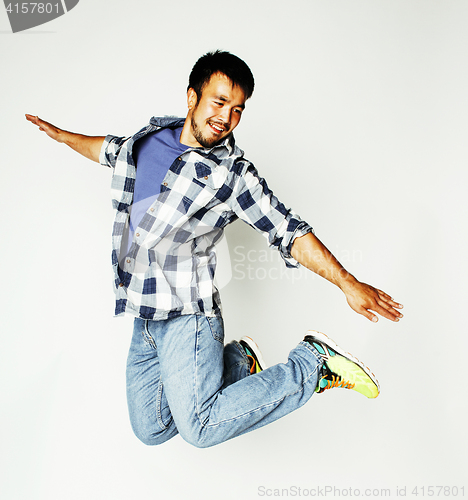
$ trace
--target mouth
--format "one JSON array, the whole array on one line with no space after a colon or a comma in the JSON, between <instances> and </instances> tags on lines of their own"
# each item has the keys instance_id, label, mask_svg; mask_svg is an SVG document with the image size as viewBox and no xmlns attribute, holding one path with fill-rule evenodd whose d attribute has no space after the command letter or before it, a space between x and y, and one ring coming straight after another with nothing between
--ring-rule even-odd
<instances>
[{"instance_id":1,"label":"mouth","mask_svg":"<svg viewBox=\"0 0 468 500\"><path fill-rule=\"evenodd\" d=\"M227 129L224 125L217 123L212 122L208 122L208 124L213 132L218 135L223 133L223 132L227 131Z\"/></svg>"}]
</instances>

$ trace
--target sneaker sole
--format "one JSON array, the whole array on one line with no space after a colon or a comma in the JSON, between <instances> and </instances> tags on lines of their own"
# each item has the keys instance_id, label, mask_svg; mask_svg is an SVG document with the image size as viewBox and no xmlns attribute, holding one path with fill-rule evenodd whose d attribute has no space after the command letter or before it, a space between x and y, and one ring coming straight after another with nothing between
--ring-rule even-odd
<instances>
[{"instance_id":1,"label":"sneaker sole","mask_svg":"<svg viewBox=\"0 0 468 500\"><path fill-rule=\"evenodd\" d=\"M256 360L259 366L262 371L266 369L267 368L265 362L264 362L262 354L259 347L252 338L248 337L249 336L244 336L239 340L239 344L241 342L245 342L256 358Z\"/></svg>"},{"instance_id":2,"label":"sneaker sole","mask_svg":"<svg viewBox=\"0 0 468 500\"><path fill-rule=\"evenodd\" d=\"M375 384L377 388L377 397L380 393L380 385L376 377L371 370L358 359L350 353L344 351L330 338L326 334L313 330L309 330L306 335L311 335L319 340L339 354L359 366L369 377Z\"/></svg>"}]
</instances>

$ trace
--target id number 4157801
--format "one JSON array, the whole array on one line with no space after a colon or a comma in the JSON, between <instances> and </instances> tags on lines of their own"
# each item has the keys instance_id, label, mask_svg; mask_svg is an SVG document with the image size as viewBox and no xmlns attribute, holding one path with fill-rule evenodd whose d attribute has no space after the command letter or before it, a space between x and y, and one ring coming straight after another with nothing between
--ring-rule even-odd
<instances>
[{"instance_id":1,"label":"id number 4157801","mask_svg":"<svg viewBox=\"0 0 468 500\"><path fill-rule=\"evenodd\" d=\"M8 13L24 14L43 13L50 14L54 12L58 14L60 11L61 3L44 3L22 2L16 2L14 3L10 3L5 7Z\"/></svg>"},{"instance_id":2,"label":"id number 4157801","mask_svg":"<svg viewBox=\"0 0 468 500\"><path fill-rule=\"evenodd\" d=\"M465 497L465 487L449 486L415 486L411 492L412 496L431 497L458 497L456 496Z\"/></svg>"}]
</instances>

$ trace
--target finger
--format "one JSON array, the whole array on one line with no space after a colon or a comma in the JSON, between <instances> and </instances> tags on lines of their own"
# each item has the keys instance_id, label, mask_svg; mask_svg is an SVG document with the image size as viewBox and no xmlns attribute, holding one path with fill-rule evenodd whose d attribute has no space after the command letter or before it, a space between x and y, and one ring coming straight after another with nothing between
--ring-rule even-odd
<instances>
[{"instance_id":1,"label":"finger","mask_svg":"<svg viewBox=\"0 0 468 500\"><path fill-rule=\"evenodd\" d=\"M403 307L403 305L392 300L387 302L389 303L388 304L392 306L393 307L400 309L404 308Z\"/></svg>"},{"instance_id":2,"label":"finger","mask_svg":"<svg viewBox=\"0 0 468 500\"><path fill-rule=\"evenodd\" d=\"M393 308L402 309L403 307L403 305L396 302L392 300L381 299L382 304L385 304Z\"/></svg>"},{"instance_id":3,"label":"finger","mask_svg":"<svg viewBox=\"0 0 468 500\"><path fill-rule=\"evenodd\" d=\"M45 124L47 124L47 122L45 122L38 117L39 116L30 115L26 114L26 119L32 123L40 127Z\"/></svg>"},{"instance_id":4,"label":"finger","mask_svg":"<svg viewBox=\"0 0 468 500\"><path fill-rule=\"evenodd\" d=\"M392 297L382 290L378 289L376 289L378 293L388 299L392 300Z\"/></svg>"},{"instance_id":5,"label":"finger","mask_svg":"<svg viewBox=\"0 0 468 500\"><path fill-rule=\"evenodd\" d=\"M390 313L396 317L401 318L403 317L403 314L398 311L394 308L396 303L392 301L387 302L383 300L378 300L377 303L379 306L384 308Z\"/></svg>"},{"instance_id":6,"label":"finger","mask_svg":"<svg viewBox=\"0 0 468 500\"><path fill-rule=\"evenodd\" d=\"M37 124L37 117L32 115L26 114L25 115L26 119L31 122L35 124Z\"/></svg>"},{"instance_id":7,"label":"finger","mask_svg":"<svg viewBox=\"0 0 468 500\"><path fill-rule=\"evenodd\" d=\"M385 300L393 307L399 308L399 309L403 308L403 305L394 301L392 297L386 293L379 289L376 289L380 296Z\"/></svg>"},{"instance_id":8,"label":"finger","mask_svg":"<svg viewBox=\"0 0 468 500\"><path fill-rule=\"evenodd\" d=\"M378 317L371 312L370 310L366 309L363 307L360 308L355 311L362 315L368 319L373 322L378 322Z\"/></svg>"},{"instance_id":9,"label":"finger","mask_svg":"<svg viewBox=\"0 0 468 500\"><path fill-rule=\"evenodd\" d=\"M394 301L392 297L390 295L383 291L379 289L376 289L380 297L381 298L387 301L394 307L399 307L399 308L403 307L402 305Z\"/></svg>"},{"instance_id":10,"label":"finger","mask_svg":"<svg viewBox=\"0 0 468 500\"><path fill-rule=\"evenodd\" d=\"M400 318L402 315L397 311L392 308L387 308L383 306L378 304L377 306L372 308L374 311L387 319L397 322L398 322Z\"/></svg>"}]
</instances>

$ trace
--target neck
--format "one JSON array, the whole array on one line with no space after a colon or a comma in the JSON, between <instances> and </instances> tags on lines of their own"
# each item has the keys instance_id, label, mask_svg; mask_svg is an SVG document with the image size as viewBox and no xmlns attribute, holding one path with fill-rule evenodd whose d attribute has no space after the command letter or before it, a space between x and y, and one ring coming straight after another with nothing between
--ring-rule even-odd
<instances>
[{"instance_id":1,"label":"neck","mask_svg":"<svg viewBox=\"0 0 468 500\"><path fill-rule=\"evenodd\" d=\"M202 147L194 137L192 131L191 118L191 111L187 115L180 137L180 143L186 146L191 147Z\"/></svg>"}]
</instances>

